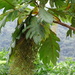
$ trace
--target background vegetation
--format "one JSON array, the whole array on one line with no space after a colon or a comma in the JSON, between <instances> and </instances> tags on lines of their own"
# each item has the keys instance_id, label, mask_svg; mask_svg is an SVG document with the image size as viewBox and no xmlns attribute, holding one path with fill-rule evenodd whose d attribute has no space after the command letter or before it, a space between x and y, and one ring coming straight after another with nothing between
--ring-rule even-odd
<instances>
[{"instance_id":1,"label":"background vegetation","mask_svg":"<svg viewBox=\"0 0 75 75\"><path fill-rule=\"evenodd\" d=\"M37 59L34 63L36 68L35 73L34 75L75 75L75 61L72 60L72 58L68 58L64 61L58 63L57 61L57 64L55 66L51 63L48 65L47 66L42 63L39 59L38 57ZM6 63L7 60L6 55L7 57L8 51L4 50L3 49L0 53L0 75L8 75L8 71L9 67L7 61ZM39 62L40 62L40 63L39 64Z\"/></svg>"}]
</instances>

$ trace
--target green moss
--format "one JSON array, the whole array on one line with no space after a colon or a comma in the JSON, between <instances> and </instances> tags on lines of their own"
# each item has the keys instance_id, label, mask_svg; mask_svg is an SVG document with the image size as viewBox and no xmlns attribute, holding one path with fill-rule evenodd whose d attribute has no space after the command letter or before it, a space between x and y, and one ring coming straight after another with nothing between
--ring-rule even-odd
<instances>
[{"instance_id":1,"label":"green moss","mask_svg":"<svg viewBox=\"0 0 75 75\"><path fill-rule=\"evenodd\" d=\"M36 53L33 49L34 44L33 41L29 40L23 40L25 41L21 42L14 47L16 48L13 48L13 52L10 59L10 70L9 75L33 75L34 71L34 62L36 54Z\"/></svg>"}]
</instances>

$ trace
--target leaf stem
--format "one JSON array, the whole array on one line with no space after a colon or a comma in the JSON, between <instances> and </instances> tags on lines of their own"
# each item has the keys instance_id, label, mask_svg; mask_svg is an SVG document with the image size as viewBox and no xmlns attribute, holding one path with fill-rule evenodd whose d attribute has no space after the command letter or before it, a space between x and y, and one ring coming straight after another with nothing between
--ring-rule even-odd
<instances>
[{"instance_id":1,"label":"leaf stem","mask_svg":"<svg viewBox=\"0 0 75 75\"><path fill-rule=\"evenodd\" d=\"M59 21L52 21L55 23L59 24L72 30L75 31L75 27L70 26L66 24Z\"/></svg>"}]
</instances>

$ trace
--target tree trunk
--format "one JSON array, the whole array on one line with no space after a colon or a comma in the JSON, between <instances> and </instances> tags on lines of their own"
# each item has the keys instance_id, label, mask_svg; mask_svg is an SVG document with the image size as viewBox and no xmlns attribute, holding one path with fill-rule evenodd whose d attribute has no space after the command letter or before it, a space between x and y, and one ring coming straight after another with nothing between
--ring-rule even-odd
<instances>
[{"instance_id":1,"label":"tree trunk","mask_svg":"<svg viewBox=\"0 0 75 75\"><path fill-rule=\"evenodd\" d=\"M34 75L34 61L37 51L36 53L33 49L34 44L33 40L26 40L25 38L21 38L21 39L17 41L15 48L13 48L12 53L10 59L10 66L9 75Z\"/></svg>"}]
</instances>

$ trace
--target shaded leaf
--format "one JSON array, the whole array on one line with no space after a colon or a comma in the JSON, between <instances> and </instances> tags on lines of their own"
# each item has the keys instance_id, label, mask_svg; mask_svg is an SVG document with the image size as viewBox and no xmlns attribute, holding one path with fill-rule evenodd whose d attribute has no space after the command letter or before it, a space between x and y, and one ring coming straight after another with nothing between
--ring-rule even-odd
<instances>
[{"instance_id":1,"label":"shaded leaf","mask_svg":"<svg viewBox=\"0 0 75 75\"><path fill-rule=\"evenodd\" d=\"M66 37L67 36L68 36L72 37L72 30L68 30L67 33Z\"/></svg>"},{"instance_id":2,"label":"shaded leaf","mask_svg":"<svg viewBox=\"0 0 75 75\"><path fill-rule=\"evenodd\" d=\"M16 26L14 33L12 34L13 40L14 42L16 39L20 39L20 38L22 31L23 27L24 29L24 23L23 23L20 25Z\"/></svg>"},{"instance_id":3,"label":"shaded leaf","mask_svg":"<svg viewBox=\"0 0 75 75\"><path fill-rule=\"evenodd\" d=\"M26 39L31 38L29 39L33 38L35 42L35 43L39 43L45 35L43 34L45 34L44 31L44 27L40 25L40 20L37 19L37 17L33 16L30 21L29 25L25 28L24 28L22 32L24 32L28 29L27 33L26 34Z\"/></svg>"},{"instance_id":4,"label":"shaded leaf","mask_svg":"<svg viewBox=\"0 0 75 75\"><path fill-rule=\"evenodd\" d=\"M20 28L16 27L16 28L13 34L12 33L13 41L15 41L20 34L21 32L20 33Z\"/></svg>"},{"instance_id":5,"label":"shaded leaf","mask_svg":"<svg viewBox=\"0 0 75 75\"><path fill-rule=\"evenodd\" d=\"M66 5L64 1L60 0L55 0L55 4L57 8L62 8Z\"/></svg>"},{"instance_id":6,"label":"shaded leaf","mask_svg":"<svg viewBox=\"0 0 75 75\"><path fill-rule=\"evenodd\" d=\"M69 29L67 32L67 36L73 37L72 36L73 32L75 35L75 31L73 31ZM70 26L75 27L75 17L72 17L71 22L72 25Z\"/></svg>"},{"instance_id":7,"label":"shaded leaf","mask_svg":"<svg viewBox=\"0 0 75 75\"><path fill-rule=\"evenodd\" d=\"M51 7L54 7L54 4L55 0L50 0L49 2Z\"/></svg>"}]
</instances>

